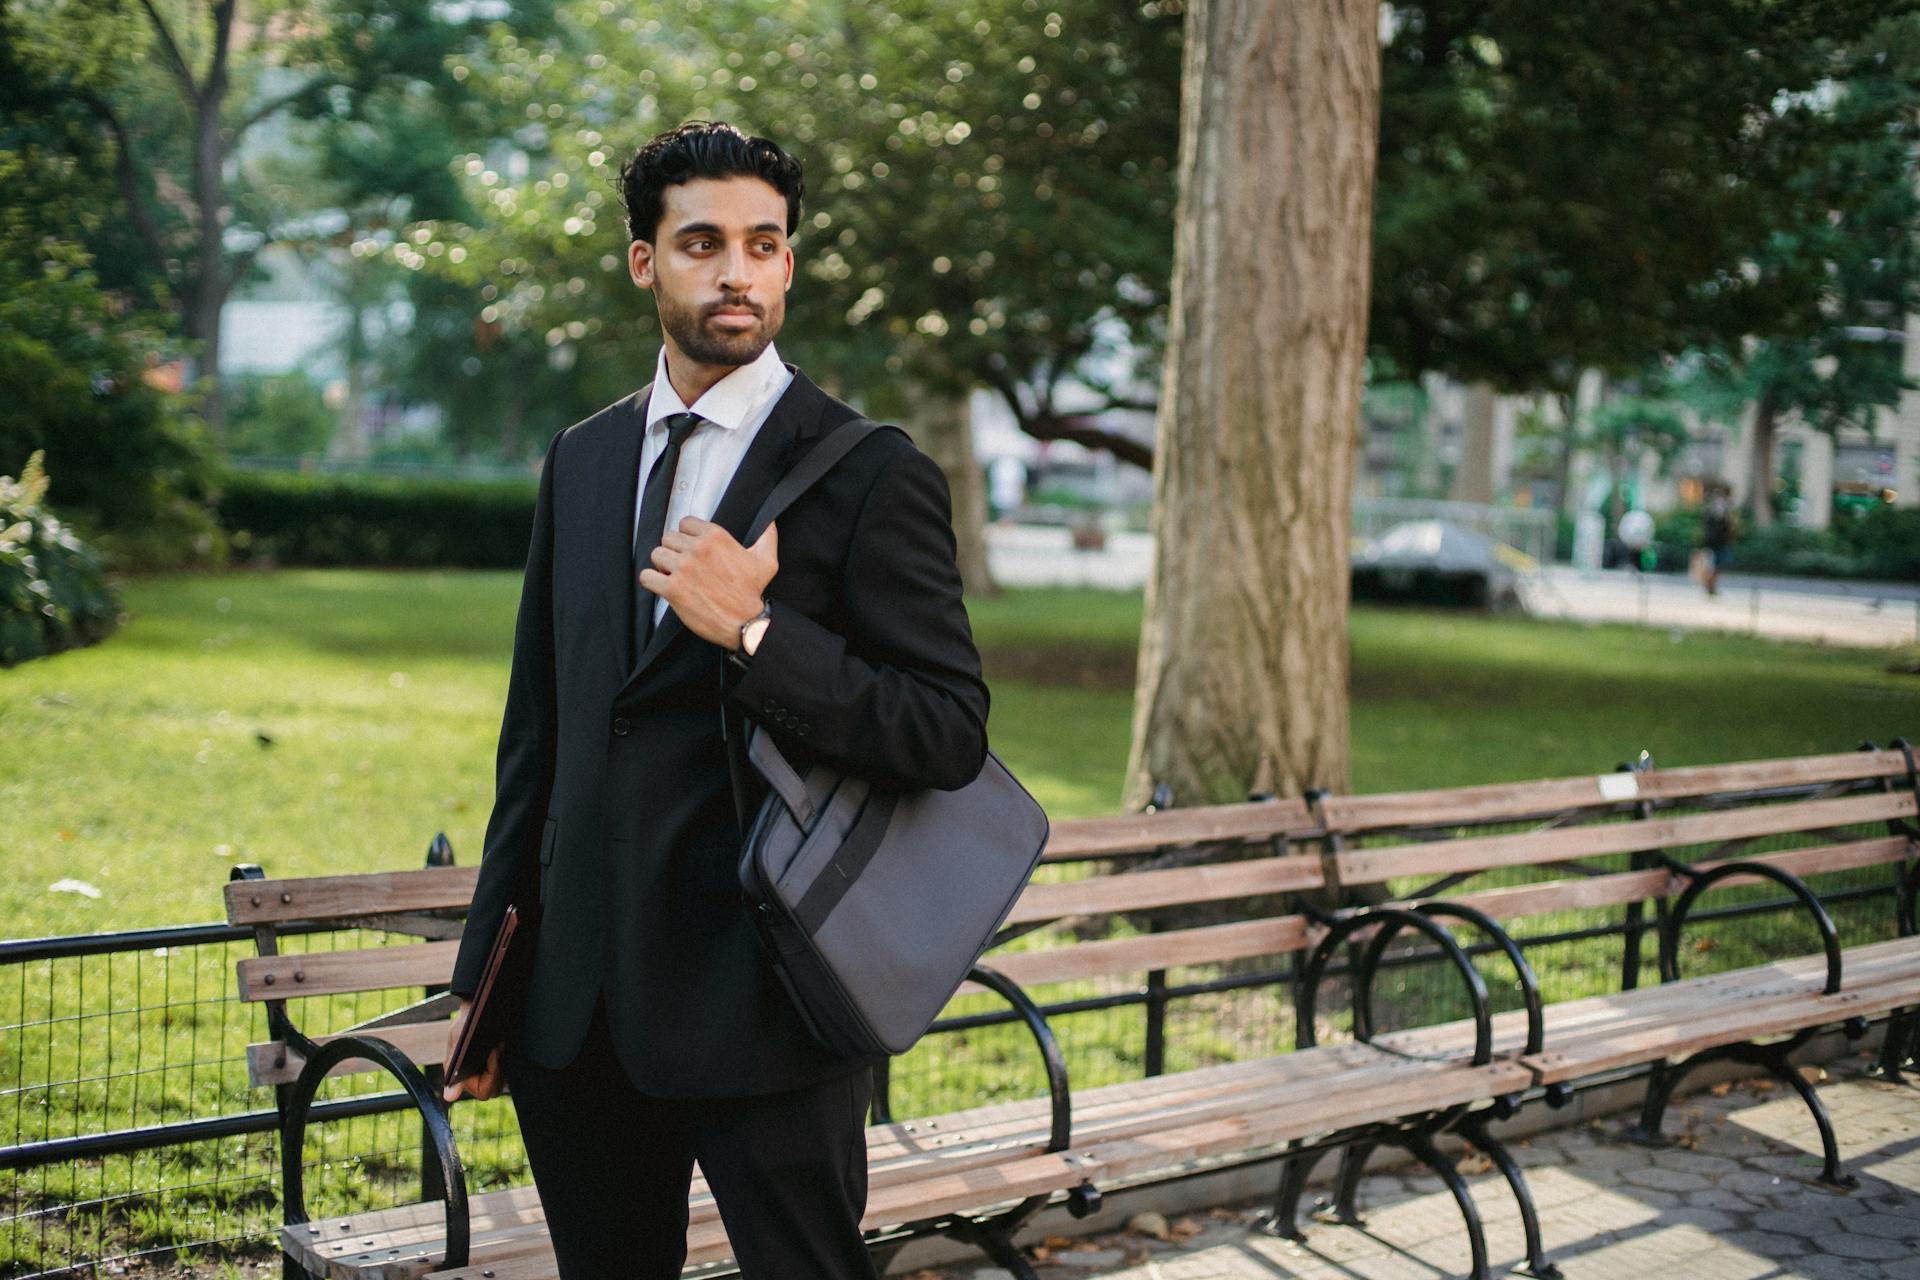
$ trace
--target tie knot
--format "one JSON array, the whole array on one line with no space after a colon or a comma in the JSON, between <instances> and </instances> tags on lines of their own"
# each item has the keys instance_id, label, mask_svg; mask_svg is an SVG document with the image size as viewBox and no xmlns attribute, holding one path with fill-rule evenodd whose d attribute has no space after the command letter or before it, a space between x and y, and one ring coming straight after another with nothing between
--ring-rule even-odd
<instances>
[{"instance_id":1,"label":"tie knot","mask_svg":"<svg viewBox=\"0 0 1920 1280\"><path fill-rule=\"evenodd\" d=\"M672 415L664 420L668 432L667 449L677 451L687 438L706 419L690 411Z\"/></svg>"}]
</instances>

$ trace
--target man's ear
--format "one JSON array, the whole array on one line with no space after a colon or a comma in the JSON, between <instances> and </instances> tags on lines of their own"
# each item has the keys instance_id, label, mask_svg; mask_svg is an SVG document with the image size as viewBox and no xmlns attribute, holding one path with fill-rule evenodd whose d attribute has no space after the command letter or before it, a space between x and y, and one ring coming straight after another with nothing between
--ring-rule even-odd
<instances>
[{"instance_id":1,"label":"man's ear","mask_svg":"<svg viewBox=\"0 0 1920 1280\"><path fill-rule=\"evenodd\" d=\"M789 244L785 249L786 278L784 288L790 290L795 267L795 256Z\"/></svg>"},{"instance_id":2,"label":"man's ear","mask_svg":"<svg viewBox=\"0 0 1920 1280\"><path fill-rule=\"evenodd\" d=\"M652 289L654 282L653 246L645 241L635 240L630 243L628 253L629 259L630 277L636 286L642 289Z\"/></svg>"}]
</instances>

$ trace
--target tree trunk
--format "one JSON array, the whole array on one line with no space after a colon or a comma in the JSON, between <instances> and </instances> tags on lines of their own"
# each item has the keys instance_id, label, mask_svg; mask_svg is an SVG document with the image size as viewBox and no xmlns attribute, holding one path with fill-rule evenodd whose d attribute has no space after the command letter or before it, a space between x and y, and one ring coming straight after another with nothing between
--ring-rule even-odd
<instances>
[{"instance_id":1,"label":"tree trunk","mask_svg":"<svg viewBox=\"0 0 1920 1280\"><path fill-rule=\"evenodd\" d=\"M987 508L985 479L975 453L967 397L934 393L913 385L905 390L910 404L909 425L916 442L943 469L949 486L958 562L965 592L968 596L987 597L997 593L988 568L985 537Z\"/></svg>"},{"instance_id":2,"label":"tree trunk","mask_svg":"<svg viewBox=\"0 0 1920 1280\"><path fill-rule=\"evenodd\" d=\"M1762 393L1755 406L1751 442L1749 496L1751 521L1754 528L1764 528L1774 523L1773 490L1774 473L1773 458L1778 411L1776 399L1770 390Z\"/></svg>"},{"instance_id":3,"label":"tree trunk","mask_svg":"<svg viewBox=\"0 0 1920 1280\"><path fill-rule=\"evenodd\" d=\"M1577 515L1577 503L1571 491L1574 455L1579 427L1579 406L1577 392L1553 392L1560 418L1557 434L1553 476L1557 491L1557 511L1562 516Z\"/></svg>"},{"instance_id":4,"label":"tree trunk","mask_svg":"<svg viewBox=\"0 0 1920 1280\"><path fill-rule=\"evenodd\" d=\"M1451 497L1457 501L1487 505L1493 502L1497 487L1494 472L1496 391L1489 383L1475 382L1465 387L1463 398L1462 448L1452 482Z\"/></svg>"},{"instance_id":5,"label":"tree trunk","mask_svg":"<svg viewBox=\"0 0 1920 1280\"><path fill-rule=\"evenodd\" d=\"M1358 0L1191 0L1186 12L1176 237L1168 352L1154 450L1156 558L1147 589L1126 800L1137 807L1164 781L1180 805L1243 799L1250 792L1348 786L1348 542L1354 458L1359 433L1380 74L1377 6Z\"/></svg>"}]
</instances>

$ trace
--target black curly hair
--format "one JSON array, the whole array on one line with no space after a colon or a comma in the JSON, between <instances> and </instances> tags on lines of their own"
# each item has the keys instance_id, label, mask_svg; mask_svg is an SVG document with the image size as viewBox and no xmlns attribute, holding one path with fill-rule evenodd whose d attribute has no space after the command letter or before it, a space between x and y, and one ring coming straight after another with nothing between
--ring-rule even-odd
<instances>
[{"instance_id":1,"label":"black curly hair","mask_svg":"<svg viewBox=\"0 0 1920 1280\"><path fill-rule=\"evenodd\" d=\"M651 138L623 162L618 176L631 239L652 244L663 213L664 187L697 178L760 177L786 198L788 212L786 233L791 237L798 224L804 185L801 164L772 140L743 134L737 127L722 121L689 121Z\"/></svg>"}]
</instances>

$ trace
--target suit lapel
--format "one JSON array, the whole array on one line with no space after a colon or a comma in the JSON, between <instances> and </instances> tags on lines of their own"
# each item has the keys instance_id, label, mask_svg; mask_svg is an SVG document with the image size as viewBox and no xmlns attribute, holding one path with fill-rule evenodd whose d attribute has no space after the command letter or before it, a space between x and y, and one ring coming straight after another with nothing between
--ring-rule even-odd
<instances>
[{"instance_id":1,"label":"suit lapel","mask_svg":"<svg viewBox=\"0 0 1920 1280\"><path fill-rule=\"evenodd\" d=\"M713 515L713 520L737 540L743 537L764 500L794 462L797 444L814 433L827 397L792 364L793 379L760 428L731 479ZM628 673L626 684L629 688L686 629L671 606L663 614L634 669ZM623 597L621 625L615 636L623 662L627 628L626 617L630 617L634 573L629 570L628 594ZM637 479L629 486L636 491L628 500L626 515L626 563L631 564L632 505L637 499ZM637 476L639 451L636 445L629 473ZM639 398L641 427L644 428L644 394Z\"/></svg>"}]
</instances>

